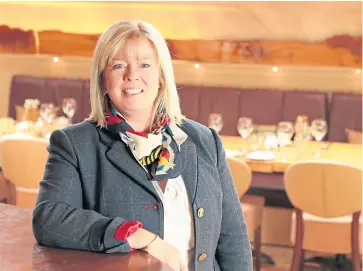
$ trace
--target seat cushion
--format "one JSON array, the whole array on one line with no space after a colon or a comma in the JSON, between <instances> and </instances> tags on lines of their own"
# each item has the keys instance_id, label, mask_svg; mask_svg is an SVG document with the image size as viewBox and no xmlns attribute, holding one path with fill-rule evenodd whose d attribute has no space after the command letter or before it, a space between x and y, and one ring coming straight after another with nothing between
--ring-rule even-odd
<instances>
[{"instance_id":1,"label":"seat cushion","mask_svg":"<svg viewBox=\"0 0 363 271\"><path fill-rule=\"evenodd\" d=\"M324 253L343 254L350 254L351 252L350 230L351 226L352 216L346 216L334 218L322 218L307 213L303 213L304 225L304 231L303 248L307 250ZM295 242L296 216L294 212L292 216L291 238L293 245ZM359 244L361 245L361 226L359 236L360 239ZM360 251L362 251L362 247L360 246ZM360 225L362 221L360 217Z\"/></svg>"}]
</instances>

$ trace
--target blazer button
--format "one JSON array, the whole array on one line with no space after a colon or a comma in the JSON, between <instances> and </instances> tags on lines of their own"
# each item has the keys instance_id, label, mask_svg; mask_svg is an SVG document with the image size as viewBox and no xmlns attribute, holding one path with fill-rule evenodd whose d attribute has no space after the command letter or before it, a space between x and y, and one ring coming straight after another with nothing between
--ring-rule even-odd
<instances>
[{"instance_id":1,"label":"blazer button","mask_svg":"<svg viewBox=\"0 0 363 271\"><path fill-rule=\"evenodd\" d=\"M198 258L198 259L200 262L205 260L207 256L207 255L208 254L205 253L201 254Z\"/></svg>"},{"instance_id":2,"label":"blazer button","mask_svg":"<svg viewBox=\"0 0 363 271\"><path fill-rule=\"evenodd\" d=\"M198 217L203 217L204 215L204 209L203 208L199 208L197 212Z\"/></svg>"}]
</instances>

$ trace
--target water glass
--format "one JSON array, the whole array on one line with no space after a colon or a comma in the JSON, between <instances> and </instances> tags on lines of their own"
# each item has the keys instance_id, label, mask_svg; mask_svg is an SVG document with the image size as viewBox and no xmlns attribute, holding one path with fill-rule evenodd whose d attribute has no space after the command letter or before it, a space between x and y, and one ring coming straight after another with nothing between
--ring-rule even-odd
<instances>
[{"instance_id":1,"label":"water glass","mask_svg":"<svg viewBox=\"0 0 363 271\"><path fill-rule=\"evenodd\" d=\"M219 133L222 129L224 124L223 122L223 118L221 114L217 113L212 113L209 115L209 119L208 124L209 128L213 128L214 129Z\"/></svg>"}]
</instances>

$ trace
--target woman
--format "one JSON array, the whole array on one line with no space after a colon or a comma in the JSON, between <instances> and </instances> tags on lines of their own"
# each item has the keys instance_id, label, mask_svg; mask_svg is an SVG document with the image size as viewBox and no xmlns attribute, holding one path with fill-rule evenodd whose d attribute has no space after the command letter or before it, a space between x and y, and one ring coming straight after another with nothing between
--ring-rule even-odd
<instances>
[{"instance_id":1,"label":"woman","mask_svg":"<svg viewBox=\"0 0 363 271\"><path fill-rule=\"evenodd\" d=\"M54 132L50 139L49 156L33 216L33 232L39 243L50 246L110 253L117 252L129 252L139 249L144 250L176 270L208 271L213 270L252 270L251 248L239 201L227 163L220 139L216 132L182 116L173 73L171 58L165 41L155 27L141 21L123 21L112 26L101 35L95 49L90 84L92 111L89 120Z\"/></svg>"}]
</instances>

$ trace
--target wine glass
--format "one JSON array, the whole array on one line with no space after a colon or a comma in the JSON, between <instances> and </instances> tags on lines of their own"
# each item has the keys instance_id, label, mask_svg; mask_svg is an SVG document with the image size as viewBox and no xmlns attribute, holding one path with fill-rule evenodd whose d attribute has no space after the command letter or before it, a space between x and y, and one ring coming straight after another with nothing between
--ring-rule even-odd
<instances>
[{"instance_id":1,"label":"wine glass","mask_svg":"<svg viewBox=\"0 0 363 271\"><path fill-rule=\"evenodd\" d=\"M248 137L250 136L254 129L253 125L253 121L251 118L245 117L240 117L238 120L237 126L237 130L240 135L244 141L244 147L242 151L244 153L246 152L246 148L247 142Z\"/></svg>"},{"instance_id":2,"label":"wine glass","mask_svg":"<svg viewBox=\"0 0 363 271\"><path fill-rule=\"evenodd\" d=\"M294 126L292 122L284 121L282 121L278 123L277 130L277 140L278 142L279 150L282 156L282 160L285 160L285 157L282 155L283 147L289 145L294 132Z\"/></svg>"},{"instance_id":3,"label":"wine glass","mask_svg":"<svg viewBox=\"0 0 363 271\"><path fill-rule=\"evenodd\" d=\"M211 113L209 116L208 126L211 128L215 129L218 133L222 130L224 124L222 115L218 113Z\"/></svg>"},{"instance_id":4,"label":"wine glass","mask_svg":"<svg viewBox=\"0 0 363 271\"><path fill-rule=\"evenodd\" d=\"M286 121L282 121L278 123L277 130L277 138L280 146L284 146L289 145L294 132L293 123Z\"/></svg>"},{"instance_id":5,"label":"wine glass","mask_svg":"<svg viewBox=\"0 0 363 271\"><path fill-rule=\"evenodd\" d=\"M62 108L63 112L67 117L70 125L72 123L72 119L75 114L76 110L76 100L73 98L65 98L64 100L63 98Z\"/></svg>"},{"instance_id":6,"label":"wine glass","mask_svg":"<svg viewBox=\"0 0 363 271\"><path fill-rule=\"evenodd\" d=\"M322 140L325 136L327 134L328 128L327 122L323 119L314 119L311 124L311 134L316 141L321 142ZM317 156L320 156L321 149L322 149L320 144L317 154Z\"/></svg>"},{"instance_id":7,"label":"wine glass","mask_svg":"<svg viewBox=\"0 0 363 271\"><path fill-rule=\"evenodd\" d=\"M56 117L56 108L54 104L52 103L45 103L40 106L40 115L43 120L48 124L51 125Z\"/></svg>"}]
</instances>

